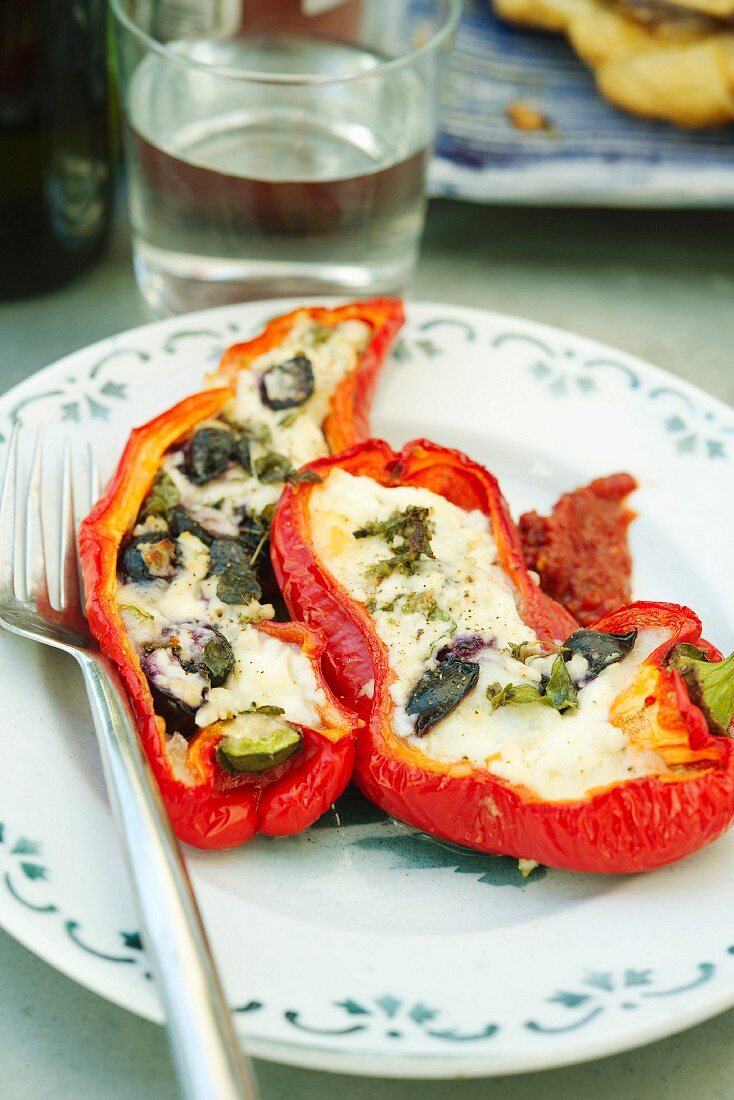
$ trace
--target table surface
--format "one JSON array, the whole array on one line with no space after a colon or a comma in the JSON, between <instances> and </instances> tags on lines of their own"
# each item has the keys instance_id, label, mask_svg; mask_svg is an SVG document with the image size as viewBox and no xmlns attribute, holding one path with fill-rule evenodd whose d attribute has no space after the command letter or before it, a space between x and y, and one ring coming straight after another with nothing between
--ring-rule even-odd
<instances>
[{"instance_id":1,"label":"table surface","mask_svg":"<svg viewBox=\"0 0 734 1100\"><path fill-rule=\"evenodd\" d=\"M663 212L500 209L437 201L431 204L421 262L415 279L414 296L496 309L559 325L613 344L665 367L734 405L734 215L724 212ZM97 1100L164 1100L177 1096L162 1029L123 1011L71 982L0 931L0 1055L2 1100ZM443 1096L458 1100L522 1100L539 1094L546 1100L620 1100L734 1100L734 1010L684 1034L629 1053L580 1066L522 1076L458 1082L385 1081L325 1074L259 1062L257 1068L264 1100L437 1100ZM0 390L8 388L35 370L80 347L149 319L135 287L124 229L119 225L108 256L92 272L59 291L36 299L0 305Z\"/></svg>"}]
</instances>

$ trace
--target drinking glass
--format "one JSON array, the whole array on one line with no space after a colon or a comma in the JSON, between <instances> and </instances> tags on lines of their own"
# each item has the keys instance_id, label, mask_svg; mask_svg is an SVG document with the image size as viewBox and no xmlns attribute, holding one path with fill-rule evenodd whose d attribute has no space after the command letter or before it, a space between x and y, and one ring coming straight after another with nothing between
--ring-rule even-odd
<instances>
[{"instance_id":1,"label":"drinking glass","mask_svg":"<svg viewBox=\"0 0 734 1100\"><path fill-rule=\"evenodd\" d=\"M155 313L166 314L251 298L328 293L358 296L404 291L414 267L423 223L425 168L436 128L441 75L461 9L458 0L110 0L116 23L122 105L126 122L127 183L136 275L143 294Z\"/></svg>"}]
</instances>

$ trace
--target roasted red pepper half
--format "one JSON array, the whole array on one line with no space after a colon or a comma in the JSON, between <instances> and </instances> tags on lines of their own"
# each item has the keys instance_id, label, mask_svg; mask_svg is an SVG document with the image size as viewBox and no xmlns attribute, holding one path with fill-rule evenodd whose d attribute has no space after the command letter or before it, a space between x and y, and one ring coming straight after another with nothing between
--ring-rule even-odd
<instances>
[{"instance_id":1,"label":"roasted red pepper half","mask_svg":"<svg viewBox=\"0 0 734 1100\"><path fill-rule=\"evenodd\" d=\"M260 623L254 628L297 646L308 656L327 697L320 714L325 726L320 732L302 728L303 748L296 758L259 776L231 777L217 763L215 753L221 735L215 725L202 730L187 745L184 776L168 753L166 723L156 712L148 682L127 632L116 600L118 556L122 541L132 527L165 451L204 418L217 412L228 392L216 389L189 397L161 416L133 432L109 489L82 525L80 541L90 629L106 655L118 665L134 707L141 736L177 837L193 845L206 848L225 848L244 843L257 832L272 835L286 835L300 831L317 819L343 790L352 772L354 716L336 701L320 677L323 642L317 633L297 623Z\"/></svg>"},{"instance_id":2,"label":"roasted red pepper half","mask_svg":"<svg viewBox=\"0 0 734 1100\"><path fill-rule=\"evenodd\" d=\"M403 317L401 302L384 299L326 310L322 308L295 311L270 323L262 335L227 352L210 388L190 397L132 433L110 486L81 527L80 542L89 624L102 649L118 665L136 711L142 739L178 838L199 847L220 848L241 844L257 832L278 836L300 831L317 819L344 789L353 768L355 716L338 703L324 682L321 670L323 640L301 624L260 622L253 629L298 647L310 663L324 698L317 708L320 720L319 730L299 727L300 751L260 774L230 774L217 755L224 736L219 721L201 729L175 754L169 751L171 731L156 710L148 681L117 604L118 560L168 450L189 437L198 424L216 416L235 393L236 376L259 355L280 345L296 318L304 314L326 327L356 318L372 327L372 338L359 358L357 367L341 382L331 398L324 433L331 449L361 438L368 430L369 405L379 369Z\"/></svg>"},{"instance_id":3,"label":"roasted red pepper half","mask_svg":"<svg viewBox=\"0 0 734 1100\"><path fill-rule=\"evenodd\" d=\"M661 771L597 787L569 800L548 800L465 759L441 763L420 750L420 742L395 733L395 704L390 690L397 680L367 604L349 596L317 550L309 502L324 485L304 484L286 489L273 524L272 552L276 573L292 615L329 633L326 667L335 693L364 717L365 727L358 734L355 780L365 794L387 812L440 838L483 851L504 854L574 871L622 873L650 870L687 855L718 837L730 824L734 810L734 744L728 736L713 735L701 710L693 703L680 672L666 663L674 646L697 646L702 661L719 661L719 653L700 639L701 623L692 611L674 604L636 603L609 614L593 625L595 630L621 636L635 630L662 630L666 638L637 669L633 681L613 700L608 719L632 744L654 752L665 761ZM464 455L422 440L408 444L397 454L381 441L370 441L339 457L321 460L311 466L324 480L337 468L387 487L415 486L433 491L464 510L479 510L486 515L521 617L547 648L564 640L578 627L573 618L536 588L523 562L521 543L494 477ZM731 712L724 707L727 727Z\"/></svg>"}]
</instances>

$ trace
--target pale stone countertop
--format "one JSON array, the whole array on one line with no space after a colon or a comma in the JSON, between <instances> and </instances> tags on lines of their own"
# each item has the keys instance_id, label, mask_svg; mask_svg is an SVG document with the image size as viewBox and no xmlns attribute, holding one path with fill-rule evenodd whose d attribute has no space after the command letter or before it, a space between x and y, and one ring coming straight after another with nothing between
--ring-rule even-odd
<instances>
[{"instance_id":1,"label":"pale stone countertop","mask_svg":"<svg viewBox=\"0 0 734 1100\"><path fill-rule=\"evenodd\" d=\"M431 205L424 251L415 283L415 296L490 308L553 323L609 342L666 367L734 405L734 213L700 213L482 208L459 203L435 202ZM65 978L0 932L0 1096L4 1100L163 1100L176 1094L162 1029L128 1014ZM689 1032L636 1051L580 1066L523 1076L464 1082L385 1081L337 1076L258 1062L263 1100L480 1100L531 1100L734 1100L734 1014L733 1010ZM124 233L119 230L109 256L97 268L66 288L38 299L0 305L0 389L5 389L38 368L88 343L148 320L133 281ZM691 930L705 942L705 929Z\"/></svg>"}]
</instances>

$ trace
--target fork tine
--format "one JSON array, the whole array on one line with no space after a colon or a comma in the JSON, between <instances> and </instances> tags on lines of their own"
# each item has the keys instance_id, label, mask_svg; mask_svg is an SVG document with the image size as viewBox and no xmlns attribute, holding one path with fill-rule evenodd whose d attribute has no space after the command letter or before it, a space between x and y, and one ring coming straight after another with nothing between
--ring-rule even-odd
<instances>
[{"instance_id":1,"label":"fork tine","mask_svg":"<svg viewBox=\"0 0 734 1100\"><path fill-rule=\"evenodd\" d=\"M90 510L92 506L97 500L100 494L100 476L98 467L96 457L91 445L87 443L87 467L89 472L88 483L88 488L89 498L87 504L86 513Z\"/></svg>"},{"instance_id":2,"label":"fork tine","mask_svg":"<svg viewBox=\"0 0 734 1100\"><path fill-rule=\"evenodd\" d=\"M77 519L81 520L89 512L99 493L99 475L95 455L90 444L86 446L85 478L81 489L74 473L76 465L74 449L68 437L64 444L62 471L61 502L61 520L59 534L58 554L60 582L59 589L59 606L64 615L75 620L78 629L83 629L81 623L85 619L84 590L77 536Z\"/></svg>"},{"instance_id":3,"label":"fork tine","mask_svg":"<svg viewBox=\"0 0 734 1100\"><path fill-rule=\"evenodd\" d=\"M59 576L59 608L63 611L69 610L74 611L78 610L80 597L79 588L79 576L76 545L75 517L73 489L73 475L70 440L65 438L62 457L61 500L58 550Z\"/></svg>"},{"instance_id":4,"label":"fork tine","mask_svg":"<svg viewBox=\"0 0 734 1100\"><path fill-rule=\"evenodd\" d=\"M15 503L15 487L17 471L17 458L19 431L19 424L15 422L8 443L0 501L0 595L4 598L12 597L14 590Z\"/></svg>"},{"instance_id":5,"label":"fork tine","mask_svg":"<svg viewBox=\"0 0 734 1100\"><path fill-rule=\"evenodd\" d=\"M26 500L25 545L22 559L25 564L25 591L20 598L35 604L45 600L48 604L47 577L46 573L41 502L41 491L43 452L43 435L39 430L35 442L30 477Z\"/></svg>"}]
</instances>

